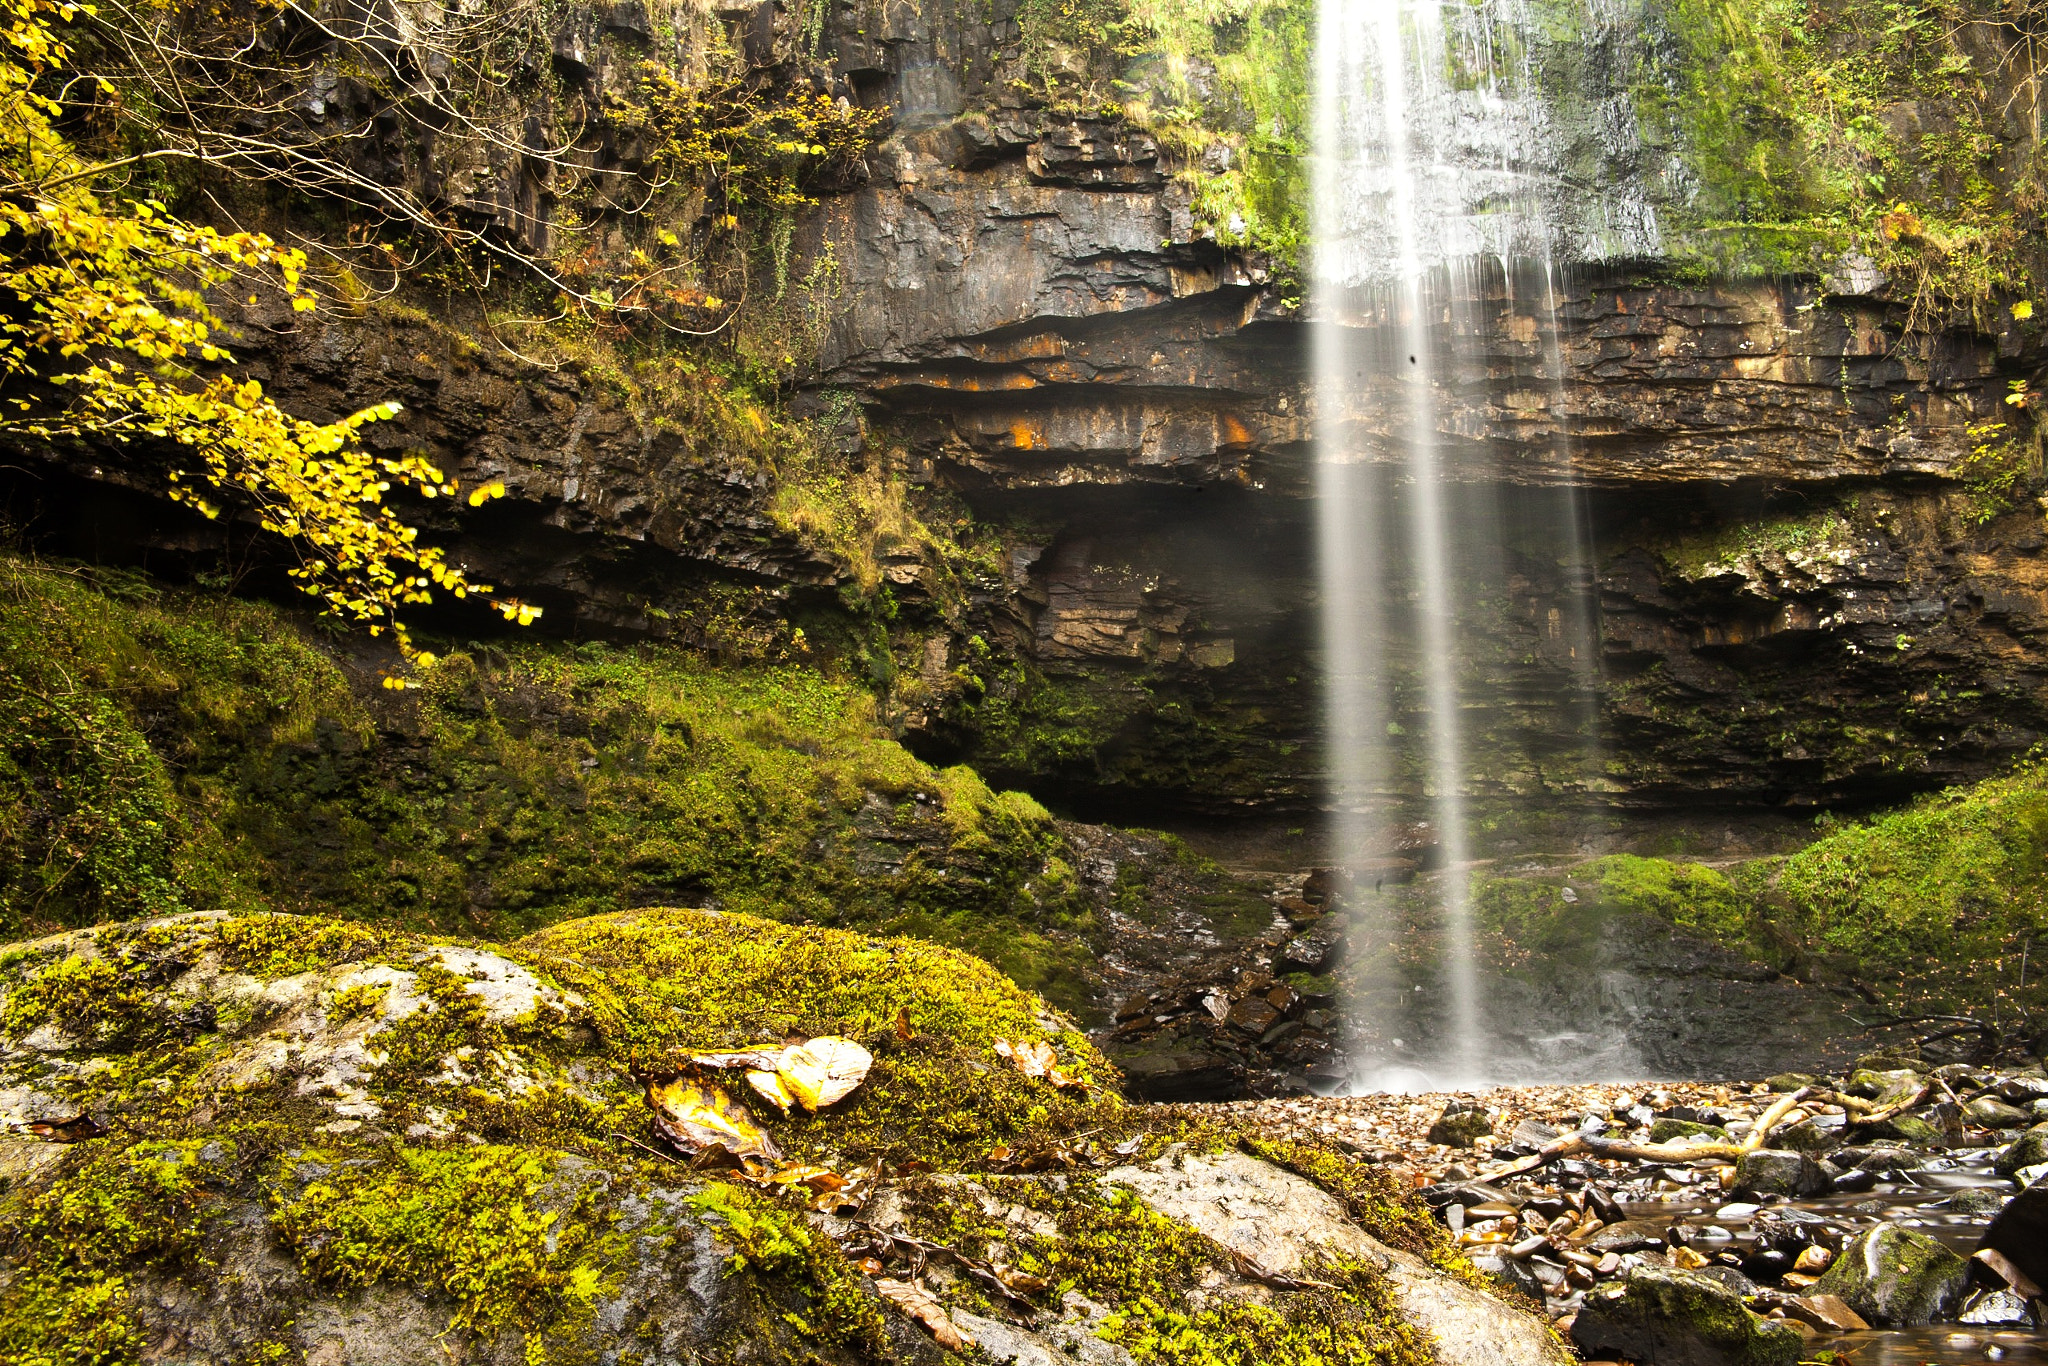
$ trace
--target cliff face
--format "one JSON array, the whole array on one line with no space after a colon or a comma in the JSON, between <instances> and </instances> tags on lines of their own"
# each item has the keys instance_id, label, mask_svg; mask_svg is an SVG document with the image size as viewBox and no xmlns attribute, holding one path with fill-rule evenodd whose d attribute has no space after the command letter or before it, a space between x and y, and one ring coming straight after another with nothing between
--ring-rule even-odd
<instances>
[{"instance_id":1,"label":"cliff face","mask_svg":"<svg viewBox=\"0 0 2048 1366\"><path fill-rule=\"evenodd\" d=\"M895 111L893 130L866 158L867 180L793 223L783 279L805 282L788 394L848 469L909 483L935 534L884 545L875 571L889 598L876 667L903 732L920 748L1098 806L1305 810L1320 790L1312 448L1319 418L1360 431L1398 525L1400 386L1371 374L1338 399L1313 394L1307 374L1317 326L1393 330L1371 311L1314 319L1264 259L1210 241L1194 205L1201 179L1231 166L1227 147L1173 156L1131 125L1059 112L1023 92L1048 59L1025 50L1012 6L836 8L816 24L769 1L707 13L763 80L822 53L832 91ZM1546 281L1483 275L1445 286L1433 423L1458 493L1474 791L1510 802L1578 794L1621 805L1852 803L1980 773L2035 742L2048 722L2038 641L2044 618L2041 517L2027 493L1984 472L2033 462L2025 417L2000 401L2041 366L2039 341L2018 321L1941 326L1889 299L1879 274L1674 287L1587 265ZM584 360L537 365L463 309L329 308L301 330L259 304L243 315L254 370L289 408L317 418L392 397L406 412L371 435L390 449L424 449L465 479L504 479L507 500L436 526L478 574L546 605L554 629L709 640L719 612L758 622L840 611L856 571L779 499L797 479L689 396L660 398ZM635 59L701 40L619 5L569 15L551 40L553 69L595 110ZM152 482L81 453L39 467L43 501L96 515L95 486ZM544 243L556 189L507 168L497 212L530 246ZM1389 659L1398 679L1413 661L1404 583L1388 579ZM635 144L617 130L586 139L595 173L636 164ZM203 531L147 513L136 540L191 552ZM448 179L431 155L391 155L395 175ZM1420 730L1418 689L1406 688L1396 722Z\"/></svg>"}]
</instances>

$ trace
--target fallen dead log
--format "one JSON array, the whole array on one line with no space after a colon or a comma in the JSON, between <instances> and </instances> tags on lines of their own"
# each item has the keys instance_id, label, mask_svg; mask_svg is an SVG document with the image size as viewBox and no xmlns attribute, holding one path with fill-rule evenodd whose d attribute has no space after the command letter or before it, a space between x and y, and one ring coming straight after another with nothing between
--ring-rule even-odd
<instances>
[{"instance_id":1,"label":"fallen dead log","mask_svg":"<svg viewBox=\"0 0 2048 1366\"><path fill-rule=\"evenodd\" d=\"M1544 1145L1536 1153L1481 1173L1477 1180L1488 1183L1533 1171L1563 1158L1585 1154L1605 1158L1651 1162L1687 1162L1705 1158L1735 1160L1764 1146L1769 1136L1801 1102L1813 1097L1812 1088L1802 1088L1779 1098L1759 1117L1741 1143L1704 1142L1700 1143L1641 1144L1622 1139L1610 1139L1579 1130Z\"/></svg>"}]
</instances>

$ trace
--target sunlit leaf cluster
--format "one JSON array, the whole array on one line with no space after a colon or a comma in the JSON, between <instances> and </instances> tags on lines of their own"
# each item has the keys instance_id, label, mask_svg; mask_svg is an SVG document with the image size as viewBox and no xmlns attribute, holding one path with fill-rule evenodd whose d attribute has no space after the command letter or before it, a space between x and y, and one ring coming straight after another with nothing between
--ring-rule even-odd
<instances>
[{"instance_id":1,"label":"sunlit leaf cluster","mask_svg":"<svg viewBox=\"0 0 2048 1366\"><path fill-rule=\"evenodd\" d=\"M39 91L45 76L80 77L57 27L88 11L49 0L4 0L4 47L0 47L0 296L13 302L0 318L0 432L41 441L81 440L168 456L171 496L213 519L232 503L295 548L300 563L290 572L329 611L391 636L408 660L431 662L412 642L398 612L431 601L436 589L460 598L489 588L471 583L384 501L395 487L429 498L458 496L458 487L421 455L380 456L358 444L360 428L398 413L396 403L375 405L328 424L286 414L254 380L237 378L213 299L267 289L301 313L316 305L303 283L305 257L258 232L225 232L180 221L156 201L102 198L90 187L99 168L82 158L52 125L61 107ZM506 616L526 624L539 610L515 602ZM494 483L469 494L473 506L505 492Z\"/></svg>"}]
</instances>

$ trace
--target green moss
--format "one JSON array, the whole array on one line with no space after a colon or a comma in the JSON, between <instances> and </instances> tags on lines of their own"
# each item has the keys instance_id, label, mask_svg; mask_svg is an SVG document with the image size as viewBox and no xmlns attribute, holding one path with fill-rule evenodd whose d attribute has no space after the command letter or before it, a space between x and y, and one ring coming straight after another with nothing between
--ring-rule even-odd
<instances>
[{"instance_id":1,"label":"green moss","mask_svg":"<svg viewBox=\"0 0 2048 1366\"><path fill-rule=\"evenodd\" d=\"M648 1066L665 1057L802 1035L837 1034L866 1042L878 1057L867 1083L827 1115L793 1118L776 1126L795 1150L950 1165L981 1160L997 1144L1050 1139L1097 1125L1118 1110L1115 1071L1069 1022L1045 1015L1042 1003L984 963L959 952L912 939L875 939L843 932L799 929L738 917L689 912L649 912L585 920L523 940L519 948L554 962L565 983L584 997L593 1022L615 1051ZM1097 1089L1089 1098L1026 1079L993 1051L997 1040L1046 1038L1049 1028L1063 1068ZM907 1019L913 1038L897 1037L898 1015Z\"/></svg>"},{"instance_id":2,"label":"green moss","mask_svg":"<svg viewBox=\"0 0 2048 1366\"><path fill-rule=\"evenodd\" d=\"M1308 241L1306 159L1309 137L1314 6L1297 0L1131 0L1131 23L1143 37L1144 55L1134 66L1136 95L1127 105L1128 114L1180 155L1197 224L1222 246L1248 248L1266 254L1278 269L1283 295L1297 295Z\"/></svg>"},{"instance_id":3,"label":"green moss","mask_svg":"<svg viewBox=\"0 0 2048 1366\"><path fill-rule=\"evenodd\" d=\"M1772 517L1753 522L1730 525L1660 548L1664 558L1684 579L1697 581L1731 573L1748 577L1771 576L1769 561L1782 559L1802 568L1818 562L1837 562L1854 553L1857 545L1854 528L1838 509L1829 508L1810 513Z\"/></svg>"},{"instance_id":4,"label":"green moss","mask_svg":"<svg viewBox=\"0 0 2048 1366\"><path fill-rule=\"evenodd\" d=\"M1025 795L993 793L969 770L934 771L889 738L869 694L803 663L720 668L680 648L613 649L524 639L512 650L451 651L406 694L351 690L335 661L280 611L121 580L117 592L64 569L0 555L0 590L14 601L0 616L0 671L73 709L100 706L137 763L83 770L78 729L55 729L46 701L0 717L0 922L16 934L195 906L306 912L508 938L560 919L647 904L710 902L758 914L905 930L970 946L1069 1004L1078 1004L1090 925L1073 879L1045 876L1065 846L1049 815ZM297 944L250 916L229 965L262 976L285 976L331 947Z\"/></svg>"},{"instance_id":5,"label":"green moss","mask_svg":"<svg viewBox=\"0 0 2048 1366\"><path fill-rule=\"evenodd\" d=\"M1771 870L1770 887L1790 927L1819 948L1895 972L1931 991L1966 992L1965 1001L2017 988L2017 962L2022 949L2048 922L2048 763L2035 757L2001 778L1931 796L1902 810L1839 826Z\"/></svg>"},{"instance_id":6,"label":"green moss","mask_svg":"<svg viewBox=\"0 0 2048 1366\"><path fill-rule=\"evenodd\" d=\"M803 1293L811 1309L806 1313L788 1312L785 1317L800 1332L830 1344L854 1346L876 1360L886 1359L886 1332L880 1303L861 1276L832 1243L798 1214L755 1192L728 1183L714 1182L690 1197L689 1206L715 1217L733 1248L728 1269L734 1272L756 1271L791 1283Z\"/></svg>"},{"instance_id":7,"label":"green moss","mask_svg":"<svg viewBox=\"0 0 2048 1366\"><path fill-rule=\"evenodd\" d=\"M1677 147L1693 192L1665 213L1672 257L1725 273L1802 273L1824 271L1848 250L1860 250L1898 281L1893 291L1926 324L1930 309L1961 301L1987 322L1993 296L2028 299L2036 290L2031 261L2040 244L2026 227L2040 204L2038 141L2011 123L2010 91L2026 58L2005 31L2005 12L1987 3L1870 5L1859 0L1773 0L1754 6L1716 0L1661 0L1648 9L1659 55L1636 92L1638 115L1653 138Z\"/></svg>"},{"instance_id":8,"label":"green moss","mask_svg":"<svg viewBox=\"0 0 2048 1366\"><path fill-rule=\"evenodd\" d=\"M40 1272L19 1278L0 1293L0 1355L15 1366L126 1366L139 1361L148 1340L126 1310L127 1285L123 1277L82 1278L51 1272Z\"/></svg>"},{"instance_id":9,"label":"green moss","mask_svg":"<svg viewBox=\"0 0 2048 1366\"><path fill-rule=\"evenodd\" d=\"M10 992L0 1013L0 1028L19 1038L48 1023L73 1036L93 1041L110 1040L124 1033L145 1003L144 992L126 982L119 969L101 958L74 954L38 973L32 981Z\"/></svg>"},{"instance_id":10,"label":"green moss","mask_svg":"<svg viewBox=\"0 0 2048 1366\"><path fill-rule=\"evenodd\" d=\"M1476 904L1485 925L1520 951L1554 958L1596 944L1612 917L1629 914L1651 918L1693 935L1737 948L1754 949L1756 912L1752 895L1719 871L1695 864L1618 853L1570 868L1561 878L1489 878L1477 889ZM1562 882L1568 877L1577 900L1566 901Z\"/></svg>"},{"instance_id":11,"label":"green moss","mask_svg":"<svg viewBox=\"0 0 2048 1366\"><path fill-rule=\"evenodd\" d=\"M1419 1363L1434 1359L1427 1336L1399 1320L1384 1281L1370 1268L1329 1261L1306 1272L1331 1286L1288 1294L1284 1307L1213 1296L1195 1310L1181 1307L1204 1272L1233 1268L1229 1254L1206 1236L1154 1210L1123 1188L1098 1186L1090 1177L1076 1176L1056 1198L1043 1187L1020 1182L992 1183L994 1194L1052 1216L1058 1231L1018 1240L1017 1266L1053 1282L1053 1296L1075 1289L1112 1309L1099 1331L1104 1338L1125 1347L1139 1362L1194 1366L1311 1366L1340 1361Z\"/></svg>"},{"instance_id":12,"label":"green moss","mask_svg":"<svg viewBox=\"0 0 2048 1366\"><path fill-rule=\"evenodd\" d=\"M146 1339L128 1310L128 1269L181 1263L203 1274L205 1213L212 1176L197 1141L151 1141L125 1146L89 1146L62 1181L14 1209L0 1202L0 1214L16 1225L15 1254L28 1253L0 1291L0 1353L10 1364L120 1366L140 1360Z\"/></svg>"},{"instance_id":13,"label":"green moss","mask_svg":"<svg viewBox=\"0 0 2048 1366\"><path fill-rule=\"evenodd\" d=\"M271 1219L309 1275L349 1289L392 1281L430 1288L454 1300L450 1327L490 1340L509 1330L524 1335L528 1362L544 1361L549 1338L575 1334L587 1321L596 1297L615 1278L624 1247L592 1188L582 1189L559 1208L546 1209L559 1170L556 1159L533 1151L487 1146L439 1151L396 1147L381 1162L333 1164L311 1154L284 1174ZM311 1176L296 1192L287 1188L299 1173Z\"/></svg>"}]
</instances>

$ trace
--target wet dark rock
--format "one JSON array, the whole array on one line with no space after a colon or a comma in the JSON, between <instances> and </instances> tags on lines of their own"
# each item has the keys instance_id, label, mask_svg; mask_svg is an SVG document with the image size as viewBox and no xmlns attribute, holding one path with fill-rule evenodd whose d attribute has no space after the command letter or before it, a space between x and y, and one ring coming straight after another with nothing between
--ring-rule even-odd
<instances>
[{"instance_id":1,"label":"wet dark rock","mask_svg":"<svg viewBox=\"0 0 2048 1366\"><path fill-rule=\"evenodd\" d=\"M1910 1170L1920 1167L1926 1161L1921 1155L1897 1146L1885 1145L1881 1146L1841 1148L1832 1155L1838 1164L1876 1172L1893 1172Z\"/></svg>"},{"instance_id":2,"label":"wet dark rock","mask_svg":"<svg viewBox=\"0 0 2048 1366\"><path fill-rule=\"evenodd\" d=\"M1473 1253L1469 1259L1475 1268L1501 1287L1520 1292L1540 1301L1546 1293L1546 1283L1528 1263L1505 1256L1493 1249Z\"/></svg>"},{"instance_id":3,"label":"wet dark rock","mask_svg":"<svg viewBox=\"0 0 2048 1366\"><path fill-rule=\"evenodd\" d=\"M1718 1125L1698 1122L1689 1118L1666 1117L1657 1119L1650 1127L1649 1142L1656 1144L1668 1143L1676 1139L1697 1137L1719 1142L1731 1142L1727 1130Z\"/></svg>"},{"instance_id":4,"label":"wet dark rock","mask_svg":"<svg viewBox=\"0 0 2048 1366\"><path fill-rule=\"evenodd\" d=\"M1738 1267L1719 1263L1712 1263L1696 1270L1696 1274L1720 1283L1744 1298L1757 1294L1760 1289L1757 1284L1741 1272Z\"/></svg>"},{"instance_id":5,"label":"wet dark rock","mask_svg":"<svg viewBox=\"0 0 2048 1366\"><path fill-rule=\"evenodd\" d=\"M1770 1077L1766 1083L1771 1092L1788 1093L1804 1088L1822 1086L1826 1080L1813 1074L1797 1072L1785 1072Z\"/></svg>"},{"instance_id":6,"label":"wet dark rock","mask_svg":"<svg viewBox=\"0 0 2048 1366\"><path fill-rule=\"evenodd\" d=\"M2005 1197L1997 1191L1989 1188L1970 1188L1959 1191L1938 1203L1935 1207L1963 1214L1974 1215L1997 1211L2005 1202Z\"/></svg>"},{"instance_id":7,"label":"wet dark rock","mask_svg":"<svg viewBox=\"0 0 2048 1366\"><path fill-rule=\"evenodd\" d=\"M1918 1326L1952 1316L1960 1304L1970 1275L1965 1260L1932 1238L1912 1230L1883 1225L1858 1235L1847 1244L1814 1288L1817 1293L1837 1295L1872 1325L1890 1328Z\"/></svg>"},{"instance_id":8,"label":"wet dark rock","mask_svg":"<svg viewBox=\"0 0 2048 1366\"><path fill-rule=\"evenodd\" d=\"M1936 1148L1947 1146L1947 1138L1940 1129L1925 1120L1910 1114L1900 1114L1892 1117L1873 1127L1872 1136L1890 1138L1921 1147Z\"/></svg>"},{"instance_id":9,"label":"wet dark rock","mask_svg":"<svg viewBox=\"0 0 2048 1366\"><path fill-rule=\"evenodd\" d=\"M1337 965L1341 957L1341 940L1337 930L1318 928L1297 936L1282 947L1277 969L1282 972L1320 974Z\"/></svg>"},{"instance_id":10,"label":"wet dark rock","mask_svg":"<svg viewBox=\"0 0 2048 1366\"><path fill-rule=\"evenodd\" d=\"M1602 1228L1583 1244L1583 1250L1593 1254L1638 1252L1646 1250L1661 1249L1667 1245L1666 1226L1661 1223L1643 1220L1625 1220Z\"/></svg>"},{"instance_id":11,"label":"wet dark rock","mask_svg":"<svg viewBox=\"0 0 2048 1366\"><path fill-rule=\"evenodd\" d=\"M1204 1051L1140 1054L1119 1060L1125 1074L1125 1090L1138 1100L1166 1103L1231 1100L1242 1096L1244 1088L1238 1067L1226 1058Z\"/></svg>"},{"instance_id":12,"label":"wet dark rock","mask_svg":"<svg viewBox=\"0 0 2048 1366\"><path fill-rule=\"evenodd\" d=\"M2027 1112L1995 1097L1981 1096L1962 1106L1962 1118L1973 1126L1995 1129L2008 1129L2022 1127L2031 1119Z\"/></svg>"},{"instance_id":13,"label":"wet dark rock","mask_svg":"<svg viewBox=\"0 0 2048 1366\"><path fill-rule=\"evenodd\" d=\"M1772 1142L1780 1149L1808 1154L1818 1158L1841 1146L1842 1140L1839 1129L1824 1128L1810 1119L1783 1129L1772 1137Z\"/></svg>"},{"instance_id":14,"label":"wet dark rock","mask_svg":"<svg viewBox=\"0 0 2048 1366\"><path fill-rule=\"evenodd\" d=\"M1797 1330L1783 1323L1767 1321L1746 1308L1739 1294L1718 1280L1692 1272L1643 1267L1632 1270L1623 1280L1591 1291L1573 1323L1571 1338L1586 1357L1619 1357L1653 1366L1796 1366L1805 1339Z\"/></svg>"},{"instance_id":15,"label":"wet dark rock","mask_svg":"<svg viewBox=\"0 0 2048 1366\"><path fill-rule=\"evenodd\" d=\"M1280 1017L1281 1013L1264 996L1250 995L1233 1004L1227 1017L1228 1024L1248 1034L1258 1035L1270 1028Z\"/></svg>"},{"instance_id":16,"label":"wet dark rock","mask_svg":"<svg viewBox=\"0 0 2048 1366\"><path fill-rule=\"evenodd\" d=\"M1778 1195L1789 1198L1805 1198L1825 1194L1833 1183L1810 1154L1796 1151L1759 1149L1743 1154L1737 1165L1736 1190L1754 1196Z\"/></svg>"},{"instance_id":17,"label":"wet dark rock","mask_svg":"<svg viewBox=\"0 0 2048 1366\"><path fill-rule=\"evenodd\" d=\"M2036 1181L2010 1200L1992 1221L1980 1241L1979 1250L1989 1249L1999 1254L2036 1286L2048 1287L2048 1178Z\"/></svg>"}]
</instances>

